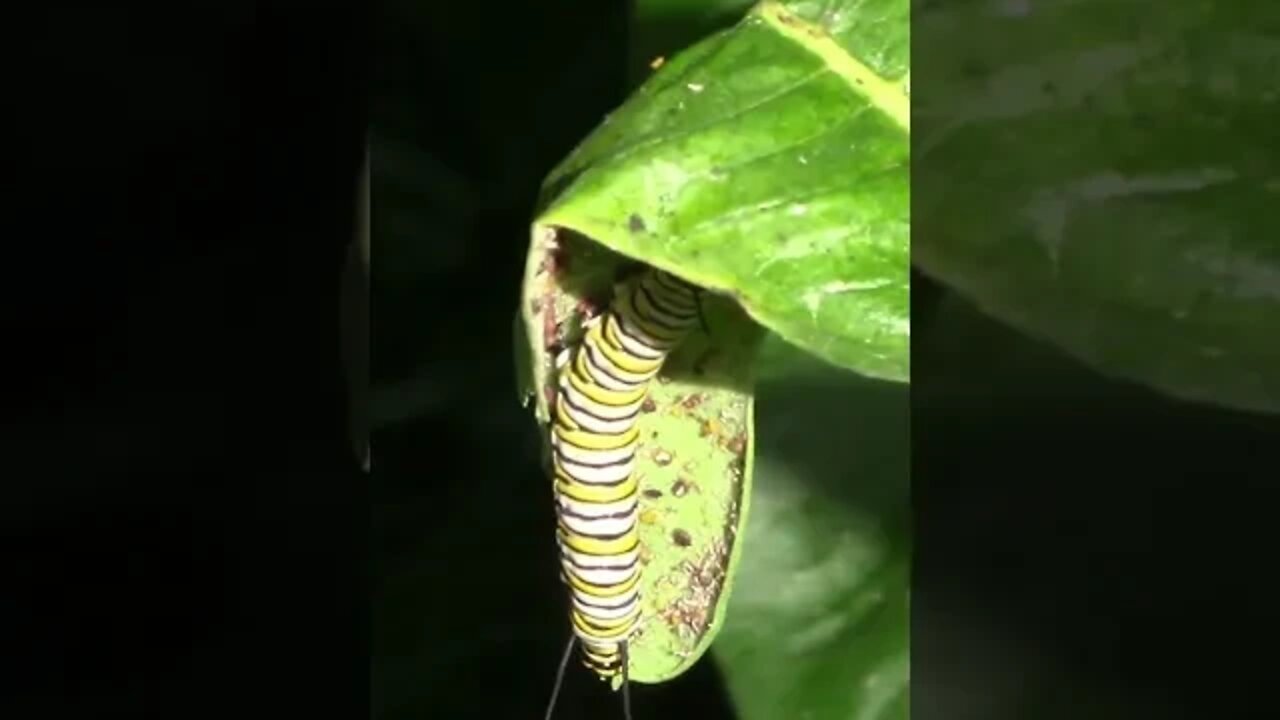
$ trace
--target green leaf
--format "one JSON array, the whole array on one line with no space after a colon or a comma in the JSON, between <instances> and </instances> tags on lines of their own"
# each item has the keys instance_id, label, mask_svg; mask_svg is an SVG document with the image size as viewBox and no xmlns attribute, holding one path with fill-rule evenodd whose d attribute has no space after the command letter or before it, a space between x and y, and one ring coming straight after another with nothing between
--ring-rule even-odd
<instances>
[{"instance_id":1,"label":"green leaf","mask_svg":"<svg viewBox=\"0 0 1280 720\"><path fill-rule=\"evenodd\" d=\"M751 317L787 340L831 362L871 377L905 381L908 367L908 214L907 6L903 0L760 3L743 21L672 58L548 177L536 232L549 228L573 230L621 254L673 272L704 287L736 298Z\"/></svg>"},{"instance_id":2,"label":"green leaf","mask_svg":"<svg viewBox=\"0 0 1280 720\"><path fill-rule=\"evenodd\" d=\"M753 400L746 374L757 338L753 332L732 339L714 329L726 327L728 318L741 319L741 311L726 302L704 309L712 334L694 333L666 360L661 377L650 390L648 411L640 424L643 440L636 466L642 490L639 532L644 566L642 582L643 612L647 620L629 645L630 677L637 682L660 683L682 674L707 651L721 628L742 546L737 539L747 518L752 486Z\"/></svg>"},{"instance_id":3,"label":"green leaf","mask_svg":"<svg viewBox=\"0 0 1280 720\"><path fill-rule=\"evenodd\" d=\"M907 21L905 2L761 2L738 24L673 57L547 177L532 234L517 328L517 372L522 393L542 423L548 423L554 395L554 357L561 347L575 348L587 310L606 305L620 276L637 263L668 270L706 289L706 326L671 356L640 420L641 539L644 553L642 632L631 641L630 679L651 684L675 677L697 660L728 621L726 611L741 549L753 477L752 370L757 360L779 397L787 387L841 396L839 381L867 383L831 365L901 384L907 377L908 306ZM867 692L856 695L859 708L903 707L898 680L905 681L905 604L905 554L894 556L865 516L828 515L835 541L860 547L847 560L874 559L854 572L872 572L823 607L829 618L861 626L856 635L878 638L862 646L856 659ZM772 465L779 488L812 480L808 471ZM830 444L830 425L817 424L806 431ZM762 326L771 331L764 355L756 356ZM882 489L901 503L905 496L890 485ZM844 400L856 408L861 396L850 390ZM790 408L778 428L795 427Z\"/></svg>"},{"instance_id":4,"label":"green leaf","mask_svg":"<svg viewBox=\"0 0 1280 720\"><path fill-rule=\"evenodd\" d=\"M713 649L742 720L771 720L775 718L856 719L907 718L908 662L908 476L909 396L905 385L869 381L786 354L785 347L769 355L793 367L787 378L760 382L757 393L758 430L751 514L742 543L742 557L726 623Z\"/></svg>"},{"instance_id":5,"label":"green leaf","mask_svg":"<svg viewBox=\"0 0 1280 720\"><path fill-rule=\"evenodd\" d=\"M477 201L469 184L415 144L385 131L375 130L370 132L371 178L371 194L376 197L380 212L370 215L370 235L377 238L380 258L395 260L376 264L377 284L381 292L407 291L421 281L428 268L438 268L440 273L459 266L465 259L460 244L444 242L423 242L423 227L432 228L433 236L449 237L463 234L475 218Z\"/></svg>"},{"instance_id":6,"label":"green leaf","mask_svg":"<svg viewBox=\"0 0 1280 720\"><path fill-rule=\"evenodd\" d=\"M912 107L922 129L915 152L914 261L1003 322L1053 343L1100 370L1182 398L1262 411L1280 411L1280 215L1280 156L1267 150L1275 146L1280 48L1274 39L1280 16L1269 3L1170 3L1155 14L1139 0L1087 0L1036 5L1032 13L994 13L982 3L921 3L914 29L938 73Z\"/></svg>"}]
</instances>

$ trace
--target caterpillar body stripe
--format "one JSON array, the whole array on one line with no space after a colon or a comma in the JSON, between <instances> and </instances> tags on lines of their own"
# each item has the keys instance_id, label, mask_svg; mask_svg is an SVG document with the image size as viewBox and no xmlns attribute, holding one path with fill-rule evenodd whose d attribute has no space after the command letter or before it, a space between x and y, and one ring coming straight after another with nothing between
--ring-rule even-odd
<instances>
[{"instance_id":1,"label":"caterpillar body stripe","mask_svg":"<svg viewBox=\"0 0 1280 720\"><path fill-rule=\"evenodd\" d=\"M581 647L584 664L604 680L620 676L626 688L626 645L641 619L638 517L639 489L634 470L639 434L637 422L651 383L670 352L699 321L699 289L664 271L650 269L617 294L606 313L587 322L583 341L561 365L551 431L552 460L558 524L557 535L562 579L570 590L572 635L566 661L575 639Z\"/></svg>"}]
</instances>

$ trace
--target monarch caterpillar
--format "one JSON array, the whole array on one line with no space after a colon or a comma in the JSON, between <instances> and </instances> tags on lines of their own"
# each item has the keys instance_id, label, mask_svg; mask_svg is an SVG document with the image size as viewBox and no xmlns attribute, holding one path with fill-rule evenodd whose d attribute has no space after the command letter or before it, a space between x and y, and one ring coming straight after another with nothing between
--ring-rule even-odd
<instances>
[{"instance_id":1,"label":"monarch caterpillar","mask_svg":"<svg viewBox=\"0 0 1280 720\"><path fill-rule=\"evenodd\" d=\"M572 632L559 668L546 716L550 718L575 641L581 646L584 664L604 680L621 679L625 715L630 718L626 647L640 620L640 545L638 529L639 486L633 469L639 436L637 421L650 384L670 352L700 319L698 288L664 271L650 269L628 288L617 294L607 311L585 323L586 333L576 352L562 354L551 433L552 458L562 582L569 588Z\"/></svg>"}]
</instances>

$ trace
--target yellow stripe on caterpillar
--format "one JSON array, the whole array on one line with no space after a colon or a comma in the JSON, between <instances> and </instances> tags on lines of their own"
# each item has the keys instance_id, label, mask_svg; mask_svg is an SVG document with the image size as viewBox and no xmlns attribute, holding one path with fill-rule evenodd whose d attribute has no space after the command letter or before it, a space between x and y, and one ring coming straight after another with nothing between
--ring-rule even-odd
<instances>
[{"instance_id":1,"label":"yellow stripe on caterpillar","mask_svg":"<svg viewBox=\"0 0 1280 720\"><path fill-rule=\"evenodd\" d=\"M665 351L674 346L684 336L684 329L680 327L663 327L654 323L652 315L645 312L646 308L638 307L634 298L640 293L632 293L618 298L618 312L622 321L627 324L633 335L637 331L646 337L636 338L648 346Z\"/></svg>"},{"instance_id":2,"label":"yellow stripe on caterpillar","mask_svg":"<svg viewBox=\"0 0 1280 720\"><path fill-rule=\"evenodd\" d=\"M600 556L615 555L632 551L638 544L638 529L634 526L618 537L605 539L576 534L564 524L560 523L561 538L565 545L578 552ZM608 593L610 597L619 593Z\"/></svg>"},{"instance_id":3,"label":"yellow stripe on caterpillar","mask_svg":"<svg viewBox=\"0 0 1280 720\"><path fill-rule=\"evenodd\" d=\"M588 342L594 341L596 349L614 366L635 377L622 379L637 381L647 381L659 370L663 363L665 357L649 358L641 357L604 339L602 330L593 330L595 337L588 335Z\"/></svg>"},{"instance_id":4,"label":"yellow stripe on caterpillar","mask_svg":"<svg viewBox=\"0 0 1280 720\"><path fill-rule=\"evenodd\" d=\"M570 573L566 575L573 590L588 600L607 600L627 594L637 586L640 578L640 573L637 572L621 584L607 588L593 585L575 576ZM576 608L573 612L580 613ZM598 621L593 618L593 623Z\"/></svg>"},{"instance_id":5,"label":"yellow stripe on caterpillar","mask_svg":"<svg viewBox=\"0 0 1280 720\"><path fill-rule=\"evenodd\" d=\"M638 339L626 336L620 326L621 320L616 314L610 314L606 319L604 326L603 339L612 346L621 351L658 360L665 360L666 351L664 349L656 348Z\"/></svg>"},{"instance_id":6,"label":"yellow stripe on caterpillar","mask_svg":"<svg viewBox=\"0 0 1280 720\"><path fill-rule=\"evenodd\" d=\"M587 634L596 642L623 642L632 631L631 625L635 625L635 620L640 614L640 607L636 606L636 613L621 624L605 627L576 611L572 613L573 625L581 633Z\"/></svg>"},{"instance_id":7,"label":"yellow stripe on caterpillar","mask_svg":"<svg viewBox=\"0 0 1280 720\"><path fill-rule=\"evenodd\" d=\"M629 498L638 491L638 480L634 474L618 485L590 485L575 481L558 467L556 474L556 491L576 501L592 503L609 503L620 502Z\"/></svg>"},{"instance_id":8,"label":"yellow stripe on caterpillar","mask_svg":"<svg viewBox=\"0 0 1280 720\"><path fill-rule=\"evenodd\" d=\"M593 433L567 426L562 427L557 425L553 430L560 441L567 442L576 447L588 450L614 450L623 448L636 442L639 432L638 427L633 426L625 432L615 435L605 435Z\"/></svg>"}]
</instances>

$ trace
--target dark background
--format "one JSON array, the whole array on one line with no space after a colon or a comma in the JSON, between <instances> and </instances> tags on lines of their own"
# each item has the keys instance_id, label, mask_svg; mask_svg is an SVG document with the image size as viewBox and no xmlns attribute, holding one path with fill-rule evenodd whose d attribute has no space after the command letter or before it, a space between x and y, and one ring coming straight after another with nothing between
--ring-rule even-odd
<instances>
[{"instance_id":1,"label":"dark background","mask_svg":"<svg viewBox=\"0 0 1280 720\"><path fill-rule=\"evenodd\" d=\"M46 17L16 22L30 41L9 87L17 113L14 231L4 268L5 454L0 632L9 661L0 689L4 714L77 712L86 717L361 716L373 707L379 717L538 717L567 635L532 424L514 399L510 326L538 180L626 94L626 23L621 3L512 3L499 23L484 4L451 4L448 19L381 4L375 32L366 6L200 3L162 10L49 7ZM976 318L915 280L913 710L920 717L1019 717L1076 717L1076 708L1105 705L1118 717L1227 715L1223 699L1265 686L1261 668L1244 660L1247 649L1266 649L1273 594L1266 583L1278 461L1276 421L1180 404L1097 377L1044 348ZM368 122L395 153L374 188L374 267L372 369L375 391L374 475L360 475L346 445L346 409L338 356L338 277L351 231L351 200ZM636 717L731 717L713 661L669 685L636 688ZM571 672L558 717L621 717L617 699L583 672ZM496 507L519 522L495 528L483 522ZM404 225L379 226L399 202Z\"/></svg>"},{"instance_id":2,"label":"dark background","mask_svg":"<svg viewBox=\"0 0 1280 720\"><path fill-rule=\"evenodd\" d=\"M17 56L7 60L13 168L11 228L3 268L4 421L4 566L0 610L6 669L0 681L0 713L6 716L171 717L301 716L323 710L350 717L367 712L367 489L345 444L345 401L338 359L338 275L352 232L351 208L367 116L367 10L307 3L201 3L176 6L46 4L6 20Z\"/></svg>"}]
</instances>

